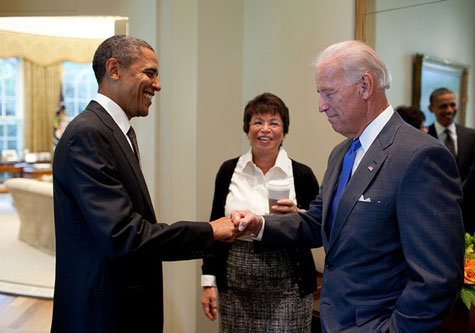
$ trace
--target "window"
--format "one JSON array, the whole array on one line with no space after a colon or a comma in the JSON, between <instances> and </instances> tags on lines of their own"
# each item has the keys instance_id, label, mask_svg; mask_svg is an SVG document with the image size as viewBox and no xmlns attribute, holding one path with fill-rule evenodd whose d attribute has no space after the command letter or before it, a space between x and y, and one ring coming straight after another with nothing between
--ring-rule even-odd
<instances>
[{"instance_id":1,"label":"window","mask_svg":"<svg viewBox=\"0 0 475 333\"><path fill-rule=\"evenodd\" d=\"M21 99L21 93L19 93L18 88L22 83L20 66L22 61L17 58L7 58L5 59L0 59L0 150L13 149L18 152L22 150L23 146L22 124L23 118L23 113Z\"/></svg>"},{"instance_id":2,"label":"window","mask_svg":"<svg viewBox=\"0 0 475 333\"><path fill-rule=\"evenodd\" d=\"M10 58L0 59L0 151L5 150L16 150L19 155L23 150L23 83L22 58ZM92 68L92 63L83 64L79 64L71 62L63 62L63 68L62 85L64 101L68 118L72 119L84 109L97 92L98 86Z\"/></svg>"},{"instance_id":3,"label":"window","mask_svg":"<svg viewBox=\"0 0 475 333\"><path fill-rule=\"evenodd\" d=\"M87 105L97 92L98 87L97 84L92 67L92 63L81 64L65 61L67 62L63 62L63 76L62 78L64 102L68 118L73 118L81 112Z\"/></svg>"}]
</instances>

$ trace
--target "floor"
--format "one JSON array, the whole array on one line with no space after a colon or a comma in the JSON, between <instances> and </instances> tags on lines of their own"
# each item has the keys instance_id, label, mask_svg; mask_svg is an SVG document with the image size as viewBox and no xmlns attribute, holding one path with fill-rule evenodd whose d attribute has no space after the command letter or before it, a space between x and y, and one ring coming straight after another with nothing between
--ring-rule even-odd
<instances>
[{"instance_id":1,"label":"floor","mask_svg":"<svg viewBox=\"0 0 475 333\"><path fill-rule=\"evenodd\" d=\"M5 333L39 333L50 332L52 312L53 300L48 300L25 297L20 297L3 294L0 293L0 332ZM11 196L8 194L0 194L0 212L9 212L14 209L11 203Z\"/></svg>"},{"instance_id":2,"label":"floor","mask_svg":"<svg viewBox=\"0 0 475 333\"><path fill-rule=\"evenodd\" d=\"M37 333L50 332L52 312L53 302L52 300L46 300L24 297L18 297L2 294L0 294L0 332L5 333L21 332L24 333Z\"/></svg>"}]
</instances>

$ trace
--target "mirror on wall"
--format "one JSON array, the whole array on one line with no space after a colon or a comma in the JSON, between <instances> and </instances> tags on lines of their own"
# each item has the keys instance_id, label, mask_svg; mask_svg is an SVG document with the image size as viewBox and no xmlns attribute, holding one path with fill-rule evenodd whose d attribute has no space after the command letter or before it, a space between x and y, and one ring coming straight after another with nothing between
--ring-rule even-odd
<instances>
[{"instance_id":1,"label":"mirror on wall","mask_svg":"<svg viewBox=\"0 0 475 333\"><path fill-rule=\"evenodd\" d=\"M388 98L394 107L401 105L413 105L417 97L417 80L415 68L419 55L432 59L437 59L446 64L459 64L466 69L466 84L459 89L466 89L466 95L459 97L459 109L465 112L460 112L458 121L470 127L475 127L475 113L473 99L475 95L475 80L472 71L475 61L475 22L473 18L475 14L475 1L471 0L400 0L396 2L391 0L355 0L356 16L355 37L366 42L374 48L386 63L392 74L393 78L393 85L388 91ZM426 107L429 101L420 101L420 107L426 113L431 113ZM432 119L427 119L427 125L431 124ZM437 86L438 82L433 82L433 86ZM441 87L445 82L440 82Z\"/></svg>"},{"instance_id":2,"label":"mirror on wall","mask_svg":"<svg viewBox=\"0 0 475 333\"><path fill-rule=\"evenodd\" d=\"M414 60L412 105L424 111L426 122L430 124L434 122L435 118L434 114L428 111L430 95L436 89L442 86L449 89L454 92L458 110L455 120L458 123L464 125L465 119L467 96L468 70L468 66L459 63L422 54L415 54Z\"/></svg>"}]
</instances>

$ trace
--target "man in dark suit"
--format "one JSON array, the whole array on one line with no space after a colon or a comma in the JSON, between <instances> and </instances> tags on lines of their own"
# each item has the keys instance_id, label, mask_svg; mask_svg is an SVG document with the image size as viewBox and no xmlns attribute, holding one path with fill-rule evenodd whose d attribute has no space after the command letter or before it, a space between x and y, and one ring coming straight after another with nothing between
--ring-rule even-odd
<instances>
[{"instance_id":1,"label":"man in dark suit","mask_svg":"<svg viewBox=\"0 0 475 333\"><path fill-rule=\"evenodd\" d=\"M431 332L442 323L457 296L463 281L464 234L458 201L462 194L460 181L454 159L440 142L404 122L388 103L385 91L390 85L390 74L385 65L373 49L360 41L348 41L333 45L322 52L316 62L316 85L320 94L319 111L325 113L334 130L348 138L334 148L329 158L328 165L319 193L307 212L284 216L257 216L247 211L233 211L232 217L239 230L256 235L255 245L263 250L276 247L324 247L326 254L320 302L322 328L324 332Z\"/></svg>"},{"instance_id":2,"label":"man in dark suit","mask_svg":"<svg viewBox=\"0 0 475 333\"><path fill-rule=\"evenodd\" d=\"M474 203L473 199L475 196L474 180L475 175L473 173L469 178L470 169L475 163L475 130L455 123L454 120L458 110L454 93L450 90L446 88L438 88L431 93L430 98L429 110L435 115L436 120L433 124L429 126L429 134L436 138L440 139L448 148L454 156L456 161L463 185L464 192L463 196L462 209L465 231L471 234L475 232L474 207Z\"/></svg>"},{"instance_id":3,"label":"man in dark suit","mask_svg":"<svg viewBox=\"0 0 475 333\"><path fill-rule=\"evenodd\" d=\"M147 116L154 94L161 89L158 79L158 61L155 53L149 44L137 38L126 36L114 36L103 42L94 54L93 67L99 86L98 93L82 113L69 124L56 147L53 164L56 243L56 276L52 328L52 332L161 332L163 324L162 283L162 260L192 259L203 255L204 250L210 248L213 240L232 240L234 236L234 224L228 219L221 219L209 223L179 222L172 225L157 223L150 196L141 170L138 149L135 136L129 122L132 117Z\"/></svg>"},{"instance_id":4,"label":"man in dark suit","mask_svg":"<svg viewBox=\"0 0 475 333\"><path fill-rule=\"evenodd\" d=\"M475 158L475 130L455 123L454 120L458 110L454 93L450 90L446 88L438 88L431 93L430 98L430 104L428 108L436 116L436 121L429 126L429 134L436 138L441 140L447 146L454 156L456 160L462 182L467 178L471 166Z\"/></svg>"}]
</instances>

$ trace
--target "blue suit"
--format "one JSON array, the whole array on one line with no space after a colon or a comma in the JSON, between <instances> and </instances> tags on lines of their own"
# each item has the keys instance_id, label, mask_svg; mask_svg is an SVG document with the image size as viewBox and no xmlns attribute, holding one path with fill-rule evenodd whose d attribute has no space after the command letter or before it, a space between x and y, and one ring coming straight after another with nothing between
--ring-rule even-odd
<instances>
[{"instance_id":1,"label":"blue suit","mask_svg":"<svg viewBox=\"0 0 475 333\"><path fill-rule=\"evenodd\" d=\"M326 232L331 198L338 179L343 158L351 143L349 139L336 146L329 157L328 165L319 194L307 212L284 217L267 216L262 242L254 242L263 248L286 247L315 247L324 246L326 256L320 300L320 309L323 331L330 332L348 331L355 332L431 332L442 323L457 295L463 280L464 231L458 202L462 195L460 180L454 159L447 149L436 140L404 123L398 115L394 114L367 151L354 173L341 197L330 234Z\"/></svg>"}]
</instances>

